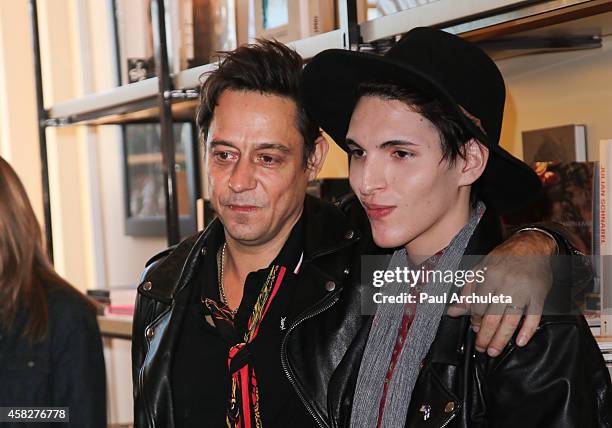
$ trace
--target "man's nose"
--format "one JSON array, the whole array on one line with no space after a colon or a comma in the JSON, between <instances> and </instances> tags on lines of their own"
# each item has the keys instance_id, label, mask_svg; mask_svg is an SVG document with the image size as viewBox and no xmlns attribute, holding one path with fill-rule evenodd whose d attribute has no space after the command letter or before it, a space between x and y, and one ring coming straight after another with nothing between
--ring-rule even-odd
<instances>
[{"instance_id":1,"label":"man's nose","mask_svg":"<svg viewBox=\"0 0 612 428\"><path fill-rule=\"evenodd\" d=\"M384 170L385 166L375 161L376 160L371 158L366 160L363 166L361 183L359 191L364 195L370 195L384 188L386 184Z\"/></svg>"},{"instance_id":2,"label":"man's nose","mask_svg":"<svg viewBox=\"0 0 612 428\"><path fill-rule=\"evenodd\" d=\"M235 166L230 177L228 185L232 191L238 193L254 189L256 187L255 172L254 166L246 158L241 158L235 165Z\"/></svg>"}]
</instances>

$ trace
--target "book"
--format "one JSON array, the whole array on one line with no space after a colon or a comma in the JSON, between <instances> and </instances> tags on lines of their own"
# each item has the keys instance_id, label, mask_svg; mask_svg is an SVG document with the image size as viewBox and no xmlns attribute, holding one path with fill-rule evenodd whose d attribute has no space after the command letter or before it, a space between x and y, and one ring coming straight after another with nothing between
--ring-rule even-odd
<instances>
[{"instance_id":1,"label":"book","mask_svg":"<svg viewBox=\"0 0 612 428\"><path fill-rule=\"evenodd\" d=\"M600 179L600 183L599 196L600 200L599 209L599 230L600 256L598 260L599 264L600 289L601 325L600 329L602 335L612 335L612 211L612 186L612 140L601 140L599 149L600 153L599 173Z\"/></svg>"},{"instance_id":2,"label":"book","mask_svg":"<svg viewBox=\"0 0 612 428\"><path fill-rule=\"evenodd\" d=\"M546 221L558 223L564 226L574 246L583 253L589 255L596 255L599 251L600 238L598 220L599 196L597 178L598 167L595 162L571 162L567 163L551 162L536 162L532 167L542 182L543 188L542 197L521 211L504 216L503 220L506 226L515 226ZM593 289L588 293L580 296L580 301L575 302L585 315L589 315L593 333L599 333L600 301L600 294L599 283L596 279ZM592 258L597 259L597 255Z\"/></svg>"},{"instance_id":3,"label":"book","mask_svg":"<svg viewBox=\"0 0 612 428\"><path fill-rule=\"evenodd\" d=\"M190 0L192 11L192 20L189 24L186 19L184 23L186 33L189 34L189 25L193 26L192 27L193 38L192 49L193 58L188 66L192 67L207 64L215 61L219 52L234 50L238 46L237 39L237 14L235 8L236 4L234 0ZM189 12L184 10L183 15Z\"/></svg>"},{"instance_id":4,"label":"book","mask_svg":"<svg viewBox=\"0 0 612 428\"><path fill-rule=\"evenodd\" d=\"M255 36L259 38L273 38L282 42L290 42L330 31L335 28L335 2L331 0L305 0L301 1L277 0L254 0L254 18ZM239 34L245 34L244 29L239 29ZM238 14L242 14L239 9ZM244 18L239 21L244 22Z\"/></svg>"},{"instance_id":5,"label":"book","mask_svg":"<svg viewBox=\"0 0 612 428\"><path fill-rule=\"evenodd\" d=\"M593 214L597 205L597 198L594 192L595 188L596 164L592 162L571 162L567 163L551 162L536 162L532 167L540 179L543 185L543 196L529 206L519 212L504 216L504 222L507 226L511 226L544 221L551 221L564 225L569 232L573 241L580 251L586 254L593 254L595 246L594 233L593 235L594 218Z\"/></svg>"},{"instance_id":6,"label":"book","mask_svg":"<svg viewBox=\"0 0 612 428\"><path fill-rule=\"evenodd\" d=\"M529 164L551 161L564 163L577 161L580 162L587 160L586 145L586 126L582 125L568 125L557 127L527 131L522 132L523 152L523 160Z\"/></svg>"}]
</instances>

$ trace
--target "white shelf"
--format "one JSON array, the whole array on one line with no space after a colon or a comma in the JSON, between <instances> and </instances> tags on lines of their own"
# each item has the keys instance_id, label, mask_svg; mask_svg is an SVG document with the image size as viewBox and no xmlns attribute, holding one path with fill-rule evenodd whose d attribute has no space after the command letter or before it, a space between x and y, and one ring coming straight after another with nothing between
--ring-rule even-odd
<instances>
[{"instance_id":1,"label":"white shelf","mask_svg":"<svg viewBox=\"0 0 612 428\"><path fill-rule=\"evenodd\" d=\"M131 339L132 335L132 326L133 320L132 316L114 315L97 316L98 323L102 336Z\"/></svg>"},{"instance_id":2,"label":"white shelf","mask_svg":"<svg viewBox=\"0 0 612 428\"><path fill-rule=\"evenodd\" d=\"M200 77L205 73L215 70L217 67L216 63L209 64L195 67L180 72L175 76L174 81L174 87L177 89L194 89L199 87L200 83Z\"/></svg>"},{"instance_id":3,"label":"white shelf","mask_svg":"<svg viewBox=\"0 0 612 428\"><path fill-rule=\"evenodd\" d=\"M141 81L117 87L110 90L89 95L79 98L59 103L51 107L48 111L50 119L68 118L108 110L134 102L147 100L156 97L158 93L159 78L155 77Z\"/></svg>"},{"instance_id":4,"label":"white shelf","mask_svg":"<svg viewBox=\"0 0 612 428\"><path fill-rule=\"evenodd\" d=\"M121 122L120 115L135 112L131 117L135 120L144 118L149 119L157 114L158 77L154 77L143 81L121 86L110 90L59 103L48 109L49 119L67 120L67 123L89 123L93 124L116 123ZM344 45L344 32L340 29L289 43L299 54L307 59L326 49L335 48L342 49ZM173 78L174 87L179 90L199 88L200 82L200 76L215 69L217 64L213 63L184 70L176 74ZM178 103L183 104L190 106L184 108L195 108L194 100ZM177 111L185 110L178 107ZM142 115L137 112L144 111ZM103 118L110 117L108 121Z\"/></svg>"},{"instance_id":5,"label":"white shelf","mask_svg":"<svg viewBox=\"0 0 612 428\"><path fill-rule=\"evenodd\" d=\"M340 29L292 42L286 44L292 47L304 58L311 58L326 49L345 49L345 42L344 31Z\"/></svg>"},{"instance_id":6,"label":"white shelf","mask_svg":"<svg viewBox=\"0 0 612 428\"><path fill-rule=\"evenodd\" d=\"M361 33L363 41L367 43L384 38L404 33L415 27L426 26L433 26L443 28L447 31L455 34L459 34L559 9L584 3L588 3L594 0L559 0L537 1L497 0L440 0L365 22L361 26Z\"/></svg>"}]
</instances>

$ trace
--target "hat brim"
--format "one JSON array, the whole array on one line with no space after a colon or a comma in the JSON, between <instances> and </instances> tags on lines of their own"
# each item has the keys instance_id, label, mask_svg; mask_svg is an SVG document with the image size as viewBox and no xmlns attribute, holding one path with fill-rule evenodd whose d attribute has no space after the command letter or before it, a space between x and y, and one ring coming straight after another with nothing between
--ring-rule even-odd
<instances>
[{"instance_id":1,"label":"hat brim","mask_svg":"<svg viewBox=\"0 0 612 428\"><path fill-rule=\"evenodd\" d=\"M479 191L484 201L501 213L514 211L528 205L541 194L542 188L539 178L529 166L500 147L497 141L493 141L463 113L459 105L447 91L434 79L405 64L387 57L361 52L334 49L323 52L314 57L306 66L303 77L303 99L309 112L325 132L329 134L343 150L348 151L345 141L351 117L357 101L357 90L361 83L372 81L387 81L413 88L436 97L453 109L457 117L476 139L489 148L489 160L480 180Z\"/></svg>"}]
</instances>

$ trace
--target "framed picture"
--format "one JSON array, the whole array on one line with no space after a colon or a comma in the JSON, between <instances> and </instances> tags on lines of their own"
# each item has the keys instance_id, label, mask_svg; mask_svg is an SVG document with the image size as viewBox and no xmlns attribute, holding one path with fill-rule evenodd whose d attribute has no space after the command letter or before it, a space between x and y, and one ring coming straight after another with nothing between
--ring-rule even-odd
<instances>
[{"instance_id":1,"label":"framed picture","mask_svg":"<svg viewBox=\"0 0 612 428\"><path fill-rule=\"evenodd\" d=\"M123 139L125 192L125 234L133 236L166 236L166 205L160 135L160 125L153 123L123 125ZM176 173L176 186L180 233L182 238L195 233L197 229L196 214L196 201L199 195L197 138L195 134L195 128L191 122L181 122L173 124L174 130Z\"/></svg>"},{"instance_id":2,"label":"framed picture","mask_svg":"<svg viewBox=\"0 0 612 428\"><path fill-rule=\"evenodd\" d=\"M259 38L273 38L285 43L327 32L335 29L335 2L331 0L308 0L300 1L278 0L254 0L255 36Z\"/></svg>"}]
</instances>

